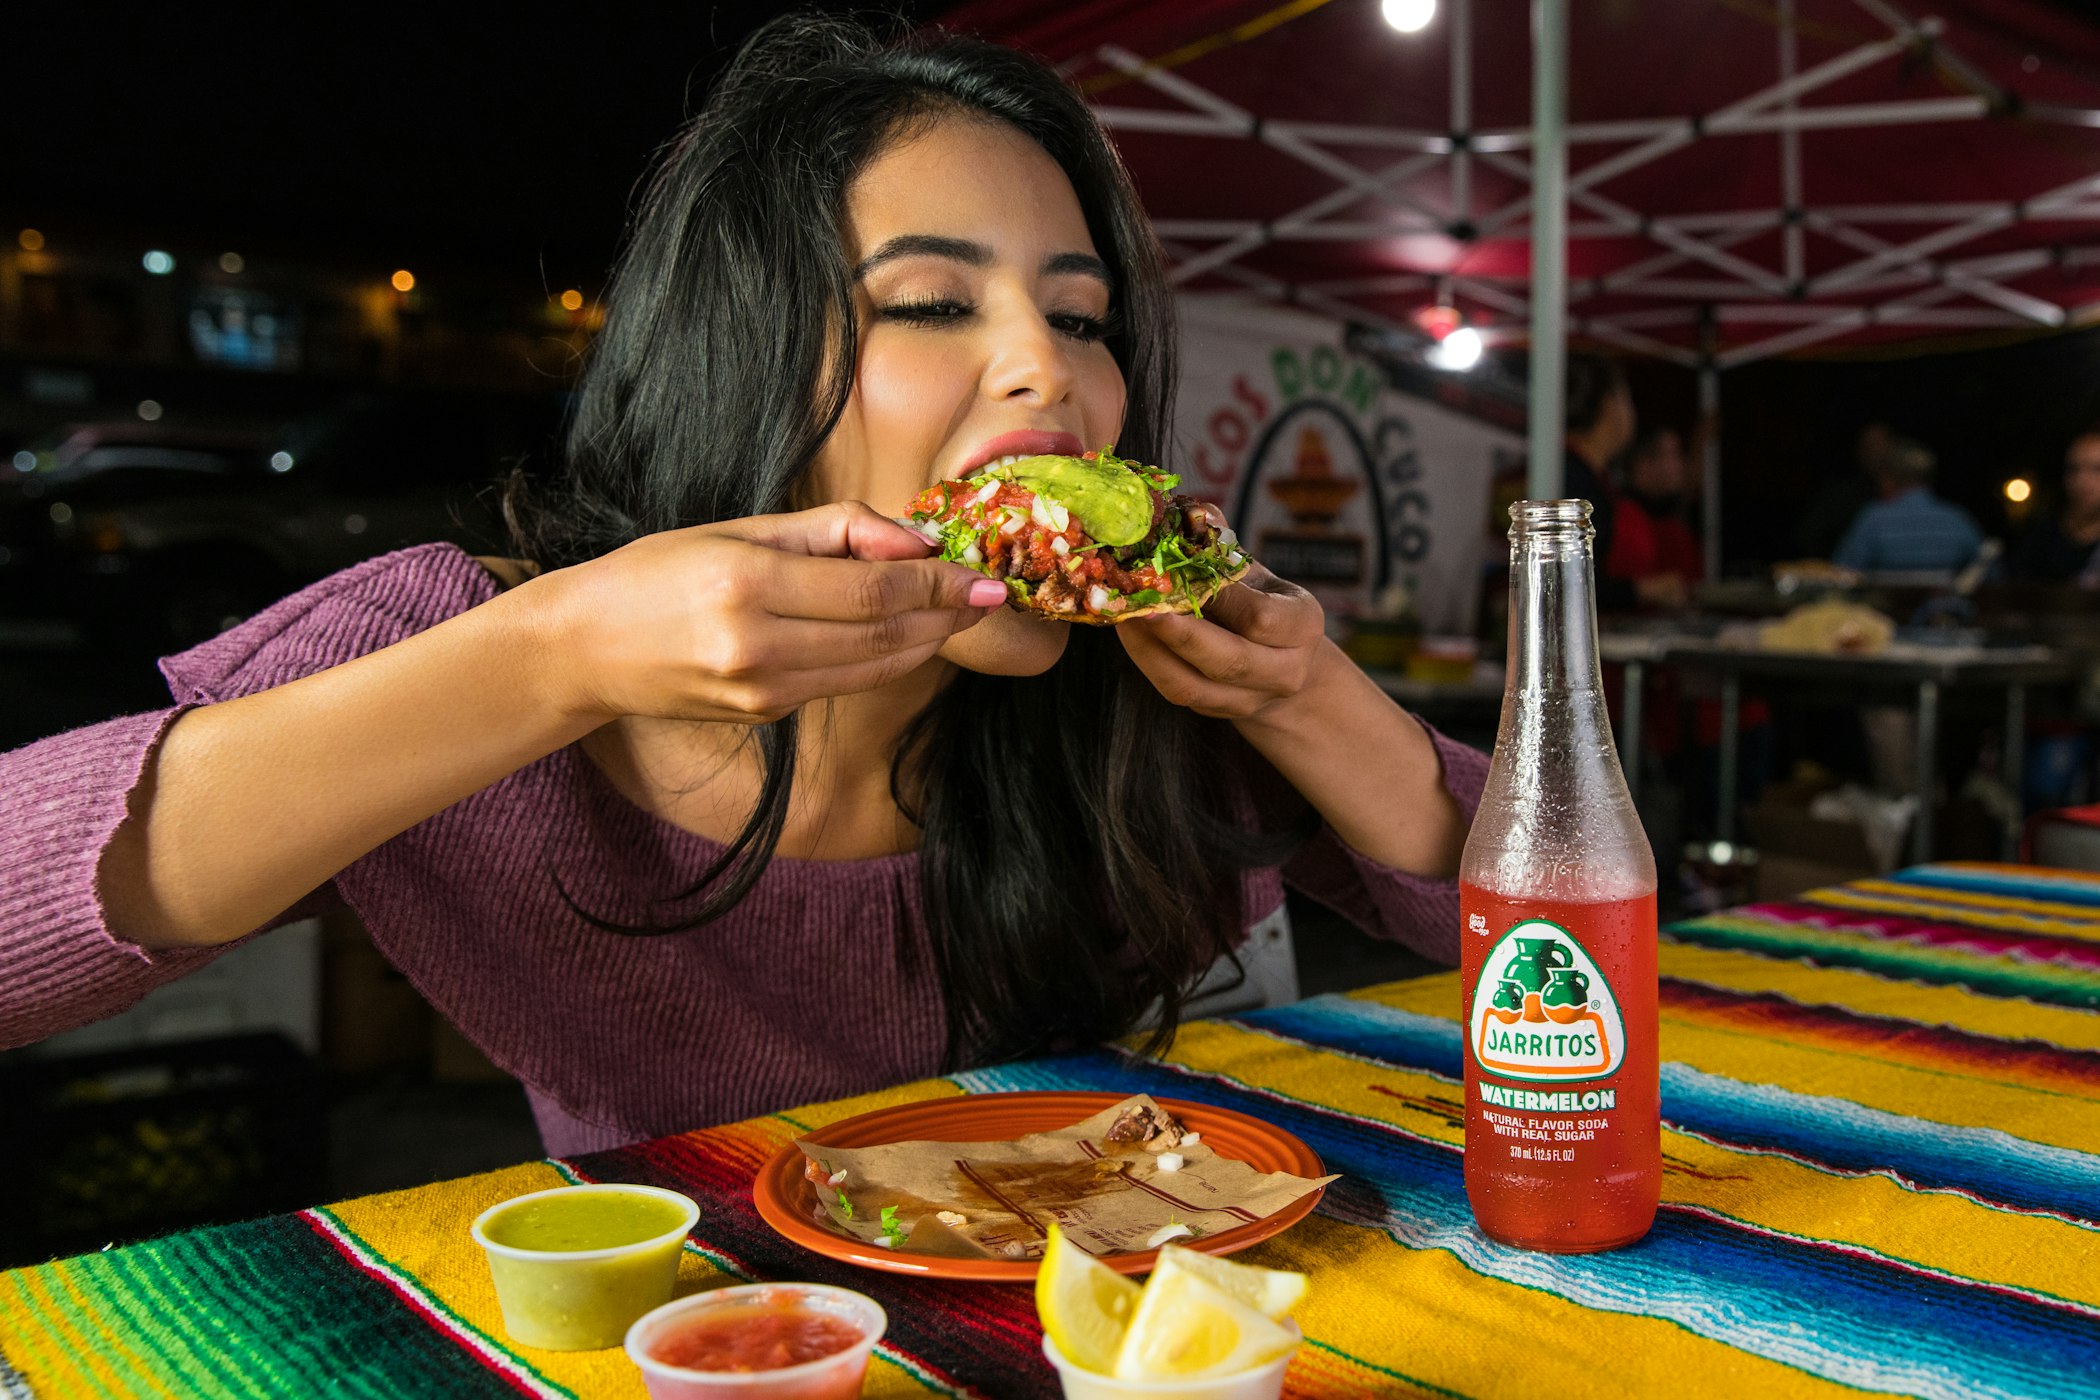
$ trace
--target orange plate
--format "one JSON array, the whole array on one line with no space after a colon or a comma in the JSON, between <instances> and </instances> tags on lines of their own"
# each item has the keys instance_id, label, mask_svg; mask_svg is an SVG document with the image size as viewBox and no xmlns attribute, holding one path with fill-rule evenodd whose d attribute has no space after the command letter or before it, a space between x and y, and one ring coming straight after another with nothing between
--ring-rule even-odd
<instances>
[{"instance_id":1,"label":"orange plate","mask_svg":"<svg viewBox=\"0 0 2100 1400\"><path fill-rule=\"evenodd\" d=\"M856 1116L811 1133L806 1140L823 1146L866 1147L905 1141L996 1142L1074 1125L1131 1095L1103 1092L1017 1092L970 1095L911 1103ZM753 1199L764 1221L786 1238L826 1256L865 1267L920 1276L1017 1283L1033 1282L1038 1261L970 1260L881 1249L813 1222L814 1190L803 1174L804 1155L792 1142L762 1167L754 1182ZM1231 1110L1167 1098L1155 1099L1220 1155L1240 1160L1261 1171L1281 1171L1312 1179L1327 1174L1318 1155L1292 1133ZM1309 1214L1325 1190L1317 1187L1261 1221L1180 1243L1209 1254L1228 1255L1282 1232ZM1104 1256L1100 1261L1121 1274L1147 1273L1156 1262L1157 1250Z\"/></svg>"}]
</instances>

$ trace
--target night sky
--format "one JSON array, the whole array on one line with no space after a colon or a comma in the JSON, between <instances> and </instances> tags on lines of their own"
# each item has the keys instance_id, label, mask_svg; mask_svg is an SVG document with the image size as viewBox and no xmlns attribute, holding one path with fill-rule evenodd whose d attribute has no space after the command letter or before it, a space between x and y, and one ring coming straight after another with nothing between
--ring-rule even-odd
<instances>
[{"instance_id":1,"label":"night sky","mask_svg":"<svg viewBox=\"0 0 2100 1400\"><path fill-rule=\"evenodd\" d=\"M734 45L782 4L285 6L86 3L22 6L10 13L5 41L7 112L0 135L0 236L33 225L55 240L116 239L205 256L236 249L252 263L271 256L427 268L463 267L520 287L601 286L637 181ZM823 8L928 19L946 6L908 2Z\"/></svg>"}]
</instances>

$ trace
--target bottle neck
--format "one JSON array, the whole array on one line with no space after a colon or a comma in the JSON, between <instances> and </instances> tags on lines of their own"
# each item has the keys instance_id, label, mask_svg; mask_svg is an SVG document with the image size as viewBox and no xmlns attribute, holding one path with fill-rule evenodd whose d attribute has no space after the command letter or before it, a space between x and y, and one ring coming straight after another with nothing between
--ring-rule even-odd
<instances>
[{"instance_id":1,"label":"bottle neck","mask_svg":"<svg viewBox=\"0 0 2100 1400\"><path fill-rule=\"evenodd\" d=\"M1512 689L1531 691L1601 691L1590 535L1585 528L1513 532L1510 585L1509 685Z\"/></svg>"}]
</instances>

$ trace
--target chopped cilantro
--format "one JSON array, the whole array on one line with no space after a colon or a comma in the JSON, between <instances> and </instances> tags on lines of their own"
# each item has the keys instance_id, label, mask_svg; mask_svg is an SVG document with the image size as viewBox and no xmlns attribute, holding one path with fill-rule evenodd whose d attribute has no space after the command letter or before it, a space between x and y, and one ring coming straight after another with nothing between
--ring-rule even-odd
<instances>
[{"instance_id":1,"label":"chopped cilantro","mask_svg":"<svg viewBox=\"0 0 2100 1400\"><path fill-rule=\"evenodd\" d=\"M1135 606L1151 606L1160 603L1163 599L1163 594L1155 589L1146 588L1134 592L1129 595L1129 599Z\"/></svg>"},{"instance_id":2,"label":"chopped cilantro","mask_svg":"<svg viewBox=\"0 0 2100 1400\"><path fill-rule=\"evenodd\" d=\"M855 1210L851 1200L842 1189L837 1189L836 1194L837 1202L842 1213L848 1219L854 1218Z\"/></svg>"},{"instance_id":3,"label":"chopped cilantro","mask_svg":"<svg viewBox=\"0 0 2100 1400\"><path fill-rule=\"evenodd\" d=\"M880 1216L883 1232L895 1240L902 1241L905 1237L906 1231L898 1219L899 1207L892 1205L882 1208Z\"/></svg>"}]
</instances>

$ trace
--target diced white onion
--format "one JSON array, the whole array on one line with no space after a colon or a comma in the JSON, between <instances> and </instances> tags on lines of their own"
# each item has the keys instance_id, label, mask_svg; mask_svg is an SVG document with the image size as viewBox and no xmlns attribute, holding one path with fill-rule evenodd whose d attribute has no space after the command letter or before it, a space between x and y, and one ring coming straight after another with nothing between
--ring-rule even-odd
<instances>
[{"instance_id":1,"label":"diced white onion","mask_svg":"<svg viewBox=\"0 0 2100 1400\"><path fill-rule=\"evenodd\" d=\"M973 567L980 566L984 561L984 556L980 546L974 542L965 548L963 555L963 562Z\"/></svg>"},{"instance_id":2,"label":"diced white onion","mask_svg":"<svg viewBox=\"0 0 2100 1400\"><path fill-rule=\"evenodd\" d=\"M1050 547L1053 553L1061 557L1069 555L1070 547L1069 542L1061 535L1051 536Z\"/></svg>"},{"instance_id":3,"label":"diced white onion","mask_svg":"<svg viewBox=\"0 0 2100 1400\"><path fill-rule=\"evenodd\" d=\"M827 1185L834 1187L838 1187L847 1179L847 1169L841 1169L827 1177Z\"/></svg>"},{"instance_id":4,"label":"diced white onion","mask_svg":"<svg viewBox=\"0 0 2100 1400\"><path fill-rule=\"evenodd\" d=\"M1187 1132L1182 1139L1182 1146L1191 1146L1198 1145L1201 1140L1201 1136L1200 1132Z\"/></svg>"},{"instance_id":5,"label":"diced white onion","mask_svg":"<svg viewBox=\"0 0 2100 1400\"><path fill-rule=\"evenodd\" d=\"M957 1211L938 1211L935 1218L942 1224L951 1228L959 1228L967 1223L967 1217Z\"/></svg>"},{"instance_id":6,"label":"diced white onion","mask_svg":"<svg viewBox=\"0 0 2100 1400\"><path fill-rule=\"evenodd\" d=\"M1060 532L1064 531L1069 527L1070 521L1069 510L1060 503L1051 502L1048 507L1052 528Z\"/></svg>"},{"instance_id":7,"label":"diced white onion","mask_svg":"<svg viewBox=\"0 0 2100 1400\"><path fill-rule=\"evenodd\" d=\"M1182 1154L1174 1152L1166 1152L1159 1154L1157 1160L1157 1170L1162 1173L1169 1173L1178 1172L1185 1164L1186 1160Z\"/></svg>"},{"instance_id":8,"label":"diced white onion","mask_svg":"<svg viewBox=\"0 0 2100 1400\"><path fill-rule=\"evenodd\" d=\"M1103 611L1108 601L1108 593L1106 587L1096 583L1090 587L1087 594L1087 601L1089 609L1098 614Z\"/></svg>"},{"instance_id":9,"label":"diced white onion","mask_svg":"<svg viewBox=\"0 0 2100 1400\"><path fill-rule=\"evenodd\" d=\"M989 482L971 498L973 504L981 505L991 500L997 493L1000 488L1001 483L995 480Z\"/></svg>"},{"instance_id":10,"label":"diced white onion","mask_svg":"<svg viewBox=\"0 0 2100 1400\"><path fill-rule=\"evenodd\" d=\"M1187 1225L1176 1223L1163 1227L1148 1237L1145 1243L1146 1248L1156 1248L1175 1239L1192 1236L1193 1232Z\"/></svg>"},{"instance_id":11,"label":"diced white onion","mask_svg":"<svg viewBox=\"0 0 2100 1400\"><path fill-rule=\"evenodd\" d=\"M1039 495L1031 500L1030 511L1031 520L1047 529L1062 530L1062 526L1055 525L1048 504Z\"/></svg>"},{"instance_id":12,"label":"diced white onion","mask_svg":"<svg viewBox=\"0 0 2100 1400\"><path fill-rule=\"evenodd\" d=\"M1001 535L1010 537L1019 532L1024 525L1028 523L1025 515L1015 512L1009 511L1000 530Z\"/></svg>"},{"instance_id":13,"label":"diced white onion","mask_svg":"<svg viewBox=\"0 0 2100 1400\"><path fill-rule=\"evenodd\" d=\"M1225 527L1219 533L1219 542L1229 549L1235 547L1239 541L1235 531L1229 527Z\"/></svg>"},{"instance_id":14,"label":"diced white onion","mask_svg":"<svg viewBox=\"0 0 2100 1400\"><path fill-rule=\"evenodd\" d=\"M874 1237L873 1244L886 1249L892 1249L896 1247L897 1242L896 1238L887 1234Z\"/></svg>"}]
</instances>

